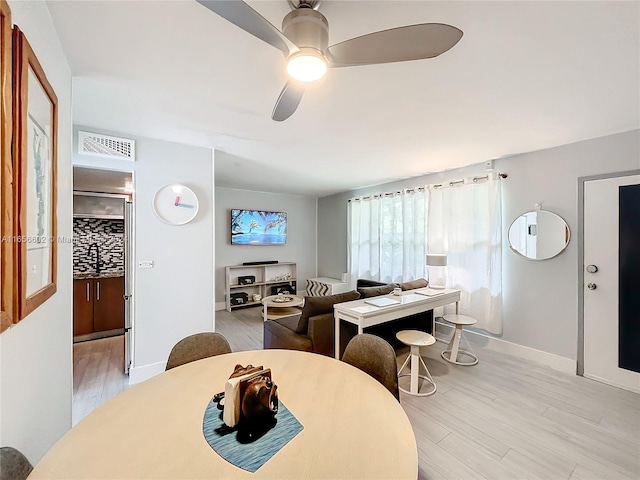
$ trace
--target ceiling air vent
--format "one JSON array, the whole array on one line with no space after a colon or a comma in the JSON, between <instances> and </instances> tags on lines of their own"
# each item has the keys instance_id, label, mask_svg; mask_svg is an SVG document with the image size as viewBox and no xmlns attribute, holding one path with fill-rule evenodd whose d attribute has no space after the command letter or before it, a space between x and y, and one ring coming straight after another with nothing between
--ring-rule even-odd
<instances>
[{"instance_id":1,"label":"ceiling air vent","mask_svg":"<svg viewBox=\"0 0 640 480\"><path fill-rule=\"evenodd\" d=\"M135 159L135 142L134 140L87 132L78 131L78 153L81 154L134 161Z\"/></svg>"}]
</instances>

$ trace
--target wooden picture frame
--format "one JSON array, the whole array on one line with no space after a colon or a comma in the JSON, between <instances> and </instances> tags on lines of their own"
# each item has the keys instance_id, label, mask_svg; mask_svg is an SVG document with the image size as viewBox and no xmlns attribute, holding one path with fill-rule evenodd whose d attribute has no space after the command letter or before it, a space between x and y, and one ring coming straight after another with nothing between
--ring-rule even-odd
<instances>
[{"instance_id":1,"label":"wooden picture frame","mask_svg":"<svg viewBox=\"0 0 640 480\"><path fill-rule=\"evenodd\" d=\"M16 25L13 30L14 118L13 142L14 164L14 210L16 230L16 257L15 274L17 294L17 319L21 320L52 296L56 291L57 269L56 215L57 183L56 177L57 157L57 126L58 104L57 97L25 35Z\"/></svg>"},{"instance_id":2,"label":"wooden picture frame","mask_svg":"<svg viewBox=\"0 0 640 480\"><path fill-rule=\"evenodd\" d=\"M0 193L0 316L0 333L10 327L15 321L14 274L14 245L12 241L14 233L13 216L12 161L11 150L12 128L12 32L11 12L8 3L4 0L0 0Z\"/></svg>"}]
</instances>

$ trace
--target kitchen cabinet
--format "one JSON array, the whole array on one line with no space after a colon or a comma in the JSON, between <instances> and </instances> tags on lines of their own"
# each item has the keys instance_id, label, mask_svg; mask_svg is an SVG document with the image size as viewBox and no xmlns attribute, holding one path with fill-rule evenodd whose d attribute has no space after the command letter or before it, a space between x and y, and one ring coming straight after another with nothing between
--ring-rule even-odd
<instances>
[{"instance_id":1,"label":"kitchen cabinet","mask_svg":"<svg viewBox=\"0 0 640 480\"><path fill-rule=\"evenodd\" d=\"M124 298L124 277L74 279L74 336L85 335L94 333L120 329L124 329L124 313L125 309Z\"/></svg>"},{"instance_id":2,"label":"kitchen cabinet","mask_svg":"<svg viewBox=\"0 0 640 480\"><path fill-rule=\"evenodd\" d=\"M93 279L84 279L82 280L74 280L73 299L74 306L73 313L74 336L84 335L93 333Z\"/></svg>"},{"instance_id":3,"label":"kitchen cabinet","mask_svg":"<svg viewBox=\"0 0 640 480\"><path fill-rule=\"evenodd\" d=\"M94 331L105 331L124 328L124 310L125 306L124 299L124 277L116 277L112 278L95 279L96 285L96 294L94 304Z\"/></svg>"}]
</instances>

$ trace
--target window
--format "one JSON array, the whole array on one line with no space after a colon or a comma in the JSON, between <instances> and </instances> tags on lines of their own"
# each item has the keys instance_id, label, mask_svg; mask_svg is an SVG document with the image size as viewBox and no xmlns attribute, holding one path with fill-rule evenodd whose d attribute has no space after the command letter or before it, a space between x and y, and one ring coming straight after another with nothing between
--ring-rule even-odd
<instances>
[{"instance_id":1,"label":"window","mask_svg":"<svg viewBox=\"0 0 640 480\"><path fill-rule=\"evenodd\" d=\"M461 290L461 313L470 315L478 320L477 327L498 334L502 332L501 262L502 246L501 192L499 174L491 174L483 182L476 178L450 184L350 199L348 210L348 235L349 271L352 279L363 278L389 283L407 281L426 276L425 258L427 253L447 253L446 287Z\"/></svg>"}]
</instances>

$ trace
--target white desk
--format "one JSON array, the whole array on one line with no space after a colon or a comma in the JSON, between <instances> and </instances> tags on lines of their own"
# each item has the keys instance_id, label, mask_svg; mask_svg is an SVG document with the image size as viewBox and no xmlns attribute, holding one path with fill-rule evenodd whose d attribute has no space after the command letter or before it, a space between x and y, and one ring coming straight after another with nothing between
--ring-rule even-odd
<instances>
[{"instance_id":1,"label":"white desk","mask_svg":"<svg viewBox=\"0 0 640 480\"><path fill-rule=\"evenodd\" d=\"M402 407L386 388L370 376L350 365L322 355L288 350L263 350L233 353L205 359L175 368L134 386L92 412L62 437L35 467L29 479L254 479L417 479L418 461L416 441L411 425ZM280 399L303 426L303 430L253 474L226 462L209 446L202 432L204 412L213 394L223 390L225 381L238 363L271 367Z\"/></svg>"},{"instance_id":2,"label":"white desk","mask_svg":"<svg viewBox=\"0 0 640 480\"><path fill-rule=\"evenodd\" d=\"M430 291L427 288L404 292L397 296L392 294L336 304L334 306L335 330L335 358L339 359L340 351L340 341L339 336L341 319L358 326L358 334L364 333L362 329L415 314L431 310L438 307L454 303L456 304L456 315L459 311L460 291L451 289L437 290L431 290L431 292L443 292L432 296L421 295L414 292L421 291ZM389 298L399 301L399 303L382 307L371 305L365 302L374 298Z\"/></svg>"}]
</instances>

